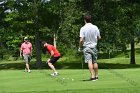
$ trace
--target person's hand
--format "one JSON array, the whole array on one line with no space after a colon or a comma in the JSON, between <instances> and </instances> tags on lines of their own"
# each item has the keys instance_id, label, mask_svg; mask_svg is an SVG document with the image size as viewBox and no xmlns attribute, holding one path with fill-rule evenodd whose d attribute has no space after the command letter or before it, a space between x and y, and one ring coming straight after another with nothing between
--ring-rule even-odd
<instances>
[{"instance_id":1,"label":"person's hand","mask_svg":"<svg viewBox=\"0 0 140 93\"><path fill-rule=\"evenodd\" d=\"M30 53L31 58L32 57L32 53Z\"/></svg>"},{"instance_id":2,"label":"person's hand","mask_svg":"<svg viewBox=\"0 0 140 93\"><path fill-rule=\"evenodd\" d=\"M20 58L22 58L22 55L20 53Z\"/></svg>"},{"instance_id":3,"label":"person's hand","mask_svg":"<svg viewBox=\"0 0 140 93\"><path fill-rule=\"evenodd\" d=\"M82 52L82 48L79 47L78 50L78 52Z\"/></svg>"},{"instance_id":4,"label":"person's hand","mask_svg":"<svg viewBox=\"0 0 140 93\"><path fill-rule=\"evenodd\" d=\"M47 62L50 62L50 59L48 59Z\"/></svg>"}]
</instances>

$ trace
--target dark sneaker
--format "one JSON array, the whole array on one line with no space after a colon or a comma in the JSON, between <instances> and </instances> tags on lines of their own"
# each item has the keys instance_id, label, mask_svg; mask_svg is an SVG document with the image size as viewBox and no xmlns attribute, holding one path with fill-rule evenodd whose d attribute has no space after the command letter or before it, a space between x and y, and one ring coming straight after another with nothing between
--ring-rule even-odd
<instances>
[{"instance_id":1,"label":"dark sneaker","mask_svg":"<svg viewBox=\"0 0 140 93\"><path fill-rule=\"evenodd\" d=\"M98 79L98 77L94 77L96 78L97 81Z\"/></svg>"},{"instance_id":2,"label":"dark sneaker","mask_svg":"<svg viewBox=\"0 0 140 93\"><path fill-rule=\"evenodd\" d=\"M89 80L93 81L96 81L96 78L92 78Z\"/></svg>"}]
</instances>

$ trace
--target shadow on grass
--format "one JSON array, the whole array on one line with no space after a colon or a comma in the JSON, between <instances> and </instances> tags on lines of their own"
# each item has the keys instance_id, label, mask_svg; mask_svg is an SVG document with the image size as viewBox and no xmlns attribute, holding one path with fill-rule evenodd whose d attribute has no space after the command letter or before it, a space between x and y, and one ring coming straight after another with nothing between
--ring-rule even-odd
<instances>
[{"instance_id":1,"label":"shadow on grass","mask_svg":"<svg viewBox=\"0 0 140 93\"><path fill-rule=\"evenodd\" d=\"M137 54L140 54L140 48L136 48L135 50Z\"/></svg>"},{"instance_id":2,"label":"shadow on grass","mask_svg":"<svg viewBox=\"0 0 140 93\"><path fill-rule=\"evenodd\" d=\"M87 63L86 65L84 62L82 67L82 63L79 62L79 63L76 61L70 63L66 62L68 63L62 62L60 62L60 61L56 63L55 66L57 69L83 69L81 68L86 69L88 69ZM99 69L120 69L135 68L140 68L140 65L134 64L136 65L132 64L121 64L107 63L99 63ZM25 68L25 64L23 63L4 63L6 64L2 63L4 64L0 64L0 70L7 70L11 69L16 70L14 69L23 70ZM30 68L33 69L38 69L38 68L35 62L33 62L30 64ZM42 67L39 69L49 69L48 65L44 62L42 62Z\"/></svg>"},{"instance_id":3,"label":"shadow on grass","mask_svg":"<svg viewBox=\"0 0 140 93\"><path fill-rule=\"evenodd\" d=\"M114 58L118 56L124 56L126 58L130 58L131 55L130 54L131 50L126 50L126 52L125 53L121 51L115 51L110 53L110 56L109 53L98 53L98 59L103 59ZM135 52L136 54L140 54L140 48L135 48Z\"/></svg>"}]
</instances>

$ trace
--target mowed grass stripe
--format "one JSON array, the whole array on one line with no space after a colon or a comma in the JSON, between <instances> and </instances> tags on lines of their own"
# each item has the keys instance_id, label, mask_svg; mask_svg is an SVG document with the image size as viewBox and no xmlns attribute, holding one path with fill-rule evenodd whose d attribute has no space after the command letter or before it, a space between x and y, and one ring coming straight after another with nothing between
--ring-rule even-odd
<instances>
[{"instance_id":1,"label":"mowed grass stripe","mask_svg":"<svg viewBox=\"0 0 140 93\"><path fill-rule=\"evenodd\" d=\"M90 78L90 74L89 74L88 70L84 69L85 70L80 69L82 70L59 70L60 74L60 76L56 77L51 77L49 74L52 72L49 70L33 70L32 73L26 73L22 70L1 70L0 73L0 82L1 80L0 87L0 93L4 93L17 92L22 93L20 92L31 93L35 93L33 92L41 93L45 92L44 93L48 92L49 93L56 91L58 93L63 91L63 93L72 93L70 92L77 91L73 93L91 93L91 91L90 90L102 93L102 90L107 91L106 93L113 92L114 90L119 92L123 91L124 92L121 93L132 93L131 91L135 91L139 90L140 84L139 86L140 78L140 74L139 76L140 69L105 69L99 70L99 80L95 82L91 81L85 81ZM129 90L130 92L125 92L123 89L127 90L125 91Z\"/></svg>"}]
</instances>

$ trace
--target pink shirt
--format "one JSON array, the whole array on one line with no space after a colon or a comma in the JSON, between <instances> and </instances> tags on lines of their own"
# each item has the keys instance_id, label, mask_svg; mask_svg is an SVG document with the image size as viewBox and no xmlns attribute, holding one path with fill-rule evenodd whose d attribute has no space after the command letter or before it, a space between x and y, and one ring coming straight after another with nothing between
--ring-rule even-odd
<instances>
[{"instance_id":1,"label":"pink shirt","mask_svg":"<svg viewBox=\"0 0 140 93\"><path fill-rule=\"evenodd\" d=\"M30 54L32 51L32 44L30 42L24 43L26 42L22 43L20 50L21 50L23 54Z\"/></svg>"}]
</instances>

